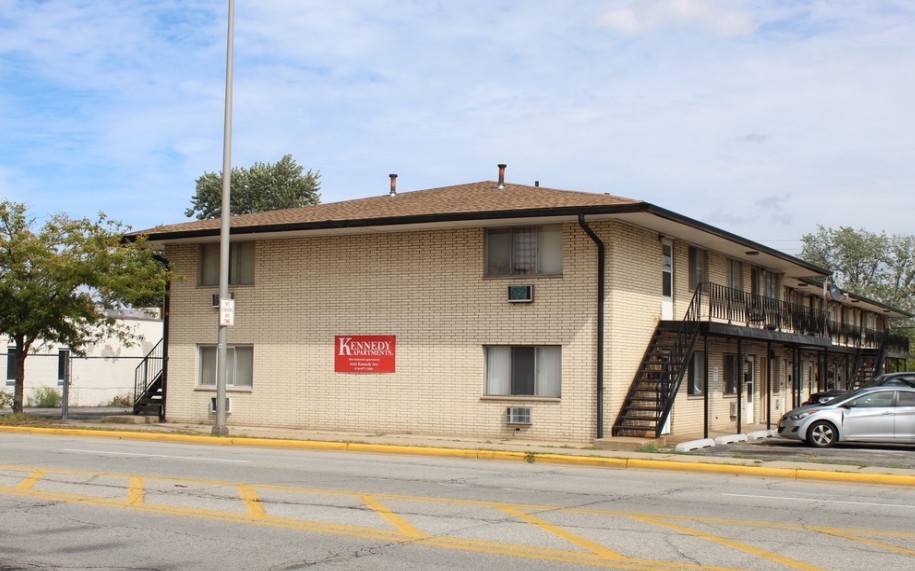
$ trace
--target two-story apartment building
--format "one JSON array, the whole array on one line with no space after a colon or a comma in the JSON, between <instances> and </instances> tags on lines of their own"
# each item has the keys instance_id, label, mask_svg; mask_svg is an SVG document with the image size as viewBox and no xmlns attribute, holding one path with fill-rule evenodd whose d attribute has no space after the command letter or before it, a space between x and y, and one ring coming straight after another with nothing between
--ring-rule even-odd
<instances>
[{"instance_id":1,"label":"two-story apartment building","mask_svg":"<svg viewBox=\"0 0 915 571\"><path fill-rule=\"evenodd\" d=\"M828 270L646 202L615 196L506 183L502 164L498 180L401 193L392 174L389 191L376 197L232 217L229 288L235 301L235 324L228 329L227 370L228 424L332 430L588 441L613 435L693 434L772 421L809 391L829 385L847 385L907 356L908 341L891 335L888 320L906 313L828 288ZM166 385L168 420L212 423L216 388L219 219L162 226L143 231L185 279L171 285L167 329L167 372L150 390Z\"/></svg>"}]
</instances>

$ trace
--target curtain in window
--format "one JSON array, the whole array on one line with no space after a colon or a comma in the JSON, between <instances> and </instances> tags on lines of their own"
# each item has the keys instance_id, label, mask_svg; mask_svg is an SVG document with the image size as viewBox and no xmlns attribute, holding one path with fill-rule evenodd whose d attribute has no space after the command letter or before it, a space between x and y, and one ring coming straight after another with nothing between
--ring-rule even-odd
<instances>
[{"instance_id":1,"label":"curtain in window","mask_svg":"<svg viewBox=\"0 0 915 571\"><path fill-rule=\"evenodd\" d=\"M511 386L511 347L486 347L486 394L493 395L506 395L510 394Z\"/></svg>"},{"instance_id":2,"label":"curtain in window","mask_svg":"<svg viewBox=\"0 0 915 571\"><path fill-rule=\"evenodd\" d=\"M486 275L509 275L511 270L512 232L510 228L508 229L492 229L487 231L486 238L487 249L486 254Z\"/></svg>"},{"instance_id":3,"label":"curtain in window","mask_svg":"<svg viewBox=\"0 0 915 571\"><path fill-rule=\"evenodd\" d=\"M535 394L539 396L557 397L561 397L561 348L557 346L555 347L538 347L536 355L537 365L536 383Z\"/></svg>"},{"instance_id":4,"label":"curtain in window","mask_svg":"<svg viewBox=\"0 0 915 571\"><path fill-rule=\"evenodd\" d=\"M200 359L200 376L199 385L211 385L215 386L217 374L217 351L215 347L202 347L199 349Z\"/></svg>"},{"instance_id":5,"label":"curtain in window","mask_svg":"<svg viewBox=\"0 0 915 571\"><path fill-rule=\"evenodd\" d=\"M231 249L230 262L231 271L230 282L234 284L254 284L254 242L241 242L243 243L233 244Z\"/></svg>"},{"instance_id":6,"label":"curtain in window","mask_svg":"<svg viewBox=\"0 0 915 571\"><path fill-rule=\"evenodd\" d=\"M253 383L253 347L236 347L234 350L235 357L234 378L234 386L239 387L252 387Z\"/></svg>"},{"instance_id":7,"label":"curtain in window","mask_svg":"<svg viewBox=\"0 0 915 571\"><path fill-rule=\"evenodd\" d=\"M200 274L199 281L200 285L218 285L219 275L219 243L213 244L205 244L200 247L200 266L199 270Z\"/></svg>"},{"instance_id":8,"label":"curtain in window","mask_svg":"<svg viewBox=\"0 0 915 571\"><path fill-rule=\"evenodd\" d=\"M546 226L541 228L540 239L539 273L544 274L560 274L562 270L562 231L561 226Z\"/></svg>"}]
</instances>

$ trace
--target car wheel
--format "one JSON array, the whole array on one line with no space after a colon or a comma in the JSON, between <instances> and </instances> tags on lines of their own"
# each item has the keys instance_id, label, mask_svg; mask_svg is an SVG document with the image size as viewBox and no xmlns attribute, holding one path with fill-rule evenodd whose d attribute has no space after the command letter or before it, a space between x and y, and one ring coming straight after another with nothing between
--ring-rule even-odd
<instances>
[{"instance_id":1,"label":"car wheel","mask_svg":"<svg viewBox=\"0 0 915 571\"><path fill-rule=\"evenodd\" d=\"M838 439L838 434L836 429L831 423L824 421L819 421L814 423L808 428L807 435L807 441L809 445L822 448L831 447Z\"/></svg>"}]
</instances>

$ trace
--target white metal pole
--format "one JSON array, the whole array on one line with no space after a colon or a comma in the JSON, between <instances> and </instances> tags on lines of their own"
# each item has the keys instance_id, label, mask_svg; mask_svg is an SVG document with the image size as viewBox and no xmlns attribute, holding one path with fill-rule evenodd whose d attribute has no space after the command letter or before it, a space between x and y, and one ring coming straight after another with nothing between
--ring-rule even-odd
<instances>
[{"instance_id":1,"label":"white metal pole","mask_svg":"<svg viewBox=\"0 0 915 571\"><path fill-rule=\"evenodd\" d=\"M231 129L232 107L233 49L234 21L234 0L228 0L227 56L226 75L223 163L220 244L219 290L220 309L217 313L220 320L218 328L216 402L216 418L212 431L213 435L227 435L225 400L227 369L226 355L227 351L227 327L220 318L222 300L229 299L228 285L230 244L230 195L231 173Z\"/></svg>"}]
</instances>

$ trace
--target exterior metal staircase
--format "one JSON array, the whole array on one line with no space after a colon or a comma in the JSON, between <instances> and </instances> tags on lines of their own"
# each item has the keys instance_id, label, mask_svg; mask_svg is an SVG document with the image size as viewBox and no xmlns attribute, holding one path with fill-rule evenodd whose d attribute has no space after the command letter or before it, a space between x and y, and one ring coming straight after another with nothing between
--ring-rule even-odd
<instances>
[{"instance_id":1,"label":"exterior metal staircase","mask_svg":"<svg viewBox=\"0 0 915 571\"><path fill-rule=\"evenodd\" d=\"M700 285L695 294L683 321L663 321L658 324L651 339L612 429L612 436L659 437L669 417L675 398L687 370L700 329L699 309L704 289Z\"/></svg>"},{"instance_id":2,"label":"exterior metal staircase","mask_svg":"<svg viewBox=\"0 0 915 571\"><path fill-rule=\"evenodd\" d=\"M164 339L158 342L147 354L135 370L134 401L133 410L134 414L158 415L161 420L164 416Z\"/></svg>"}]
</instances>

